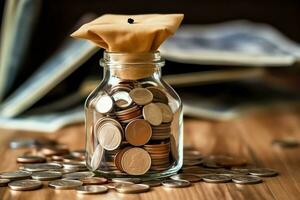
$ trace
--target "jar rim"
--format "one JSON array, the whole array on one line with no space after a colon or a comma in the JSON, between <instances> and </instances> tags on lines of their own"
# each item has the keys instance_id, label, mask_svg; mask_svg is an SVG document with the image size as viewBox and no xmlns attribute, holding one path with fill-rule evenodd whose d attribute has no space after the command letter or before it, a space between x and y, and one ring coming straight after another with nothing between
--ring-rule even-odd
<instances>
[{"instance_id":1,"label":"jar rim","mask_svg":"<svg viewBox=\"0 0 300 200\"><path fill-rule=\"evenodd\" d=\"M118 67L123 66L125 67L130 65L131 66L137 66L141 65L145 67L145 66L149 66L162 67L165 63L164 59L161 56L159 51L147 52L133 52L135 53L128 52L130 53L124 52L112 52L104 51L103 56L104 57L100 59L100 66L105 67Z\"/></svg>"}]
</instances>

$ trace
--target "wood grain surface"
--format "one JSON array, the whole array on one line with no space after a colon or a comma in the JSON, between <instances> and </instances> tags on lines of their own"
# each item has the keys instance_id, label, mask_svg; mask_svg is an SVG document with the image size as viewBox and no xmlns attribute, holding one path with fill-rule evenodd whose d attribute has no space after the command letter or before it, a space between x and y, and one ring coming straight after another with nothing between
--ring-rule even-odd
<instances>
[{"instance_id":1,"label":"wood grain surface","mask_svg":"<svg viewBox=\"0 0 300 200\"><path fill-rule=\"evenodd\" d=\"M86 200L102 200L100 199L113 200L123 199L130 200L151 200L158 199L185 200L192 199L196 200L207 199L268 199L287 200L300 199L300 147L296 148L282 148L271 146L272 139L286 137L292 137L300 140L300 110L283 110L266 113L268 114L257 114L240 118L236 120L225 122L210 121L195 119L185 119L184 130L184 135L185 145L193 146L199 150L205 155L216 154L228 154L246 157L249 162L261 167L269 167L279 171L280 175L276 177L268 178L264 178L263 184L247 185L237 185L233 183L213 184L201 182L193 184L191 187L179 189L170 189L162 187L156 187L147 193L135 194L121 194L114 191L110 191L105 194L91 195L78 195L75 191L69 190L61 191L51 189L47 187L47 182L44 182L44 186L41 190L23 192L13 191L5 187L0 187L0 199L11 200L30 200L34 199L39 200L47 199L71 200L75 199ZM61 143L67 144L73 150L84 148L84 129L82 124L65 128L53 134L30 133L26 132L7 130L0 130L0 172L16 170L17 168L16 157L25 151L24 149L12 150L8 148L9 141L14 138L41 138L45 137L58 140Z\"/></svg>"}]
</instances>

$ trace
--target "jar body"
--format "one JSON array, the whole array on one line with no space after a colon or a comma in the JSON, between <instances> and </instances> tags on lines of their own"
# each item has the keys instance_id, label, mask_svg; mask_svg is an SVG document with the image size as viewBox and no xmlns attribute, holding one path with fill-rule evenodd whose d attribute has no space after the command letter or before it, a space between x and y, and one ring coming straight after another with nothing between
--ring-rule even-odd
<instances>
[{"instance_id":1,"label":"jar body","mask_svg":"<svg viewBox=\"0 0 300 200\"><path fill-rule=\"evenodd\" d=\"M131 60L130 64L119 60L112 65L108 60L101 61L104 68L104 78L100 84L88 97L85 104L86 125L86 164L89 169L102 176L111 177L142 177L146 179L151 179L165 177L174 174L181 168L183 159L183 123L182 104L179 97L173 89L165 82L161 79L161 70L162 62L146 61L144 63L140 55L138 62ZM115 56L105 52L106 56ZM122 59L122 54L117 56Z\"/></svg>"}]
</instances>

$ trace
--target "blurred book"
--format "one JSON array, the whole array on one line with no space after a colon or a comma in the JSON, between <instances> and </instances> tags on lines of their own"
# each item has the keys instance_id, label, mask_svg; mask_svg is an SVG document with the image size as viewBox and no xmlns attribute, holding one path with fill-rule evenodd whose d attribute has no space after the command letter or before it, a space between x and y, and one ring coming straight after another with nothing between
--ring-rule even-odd
<instances>
[{"instance_id":1,"label":"blurred book","mask_svg":"<svg viewBox=\"0 0 300 200\"><path fill-rule=\"evenodd\" d=\"M287 49L287 41L276 43L276 48L271 48L269 42L263 41L264 46L259 49L256 45L257 41L250 36L245 38L237 27L239 22L208 26L213 28L206 30L201 28L208 36L208 40L198 44L197 34L203 33L184 26L176 35L165 42L161 49L163 54L167 59L166 66L163 70L163 78L177 90L183 99L185 113L188 115L213 119L230 119L243 109L232 109L232 104L226 104L226 100L220 97L223 86L229 88L229 84L262 79L266 76L266 66L289 66L293 64L299 54L297 45L291 42L289 51L281 49ZM10 64L1 60L0 77L4 77L0 82L5 83L2 87L3 100L0 104L0 128L9 128L45 132L53 132L64 126L84 121L84 111L83 106L85 98L100 82L102 72L97 72L97 78L92 70L83 70L83 68L94 67L90 62L98 64L100 57L97 53L99 48L86 41L67 38L61 43L60 47L54 52L23 82L8 94L6 92L13 81L6 78ZM15 21L10 21L19 1L7 1L1 33L1 41L13 40L9 43L15 48L17 38L6 39L16 34L16 29L10 28L20 23L25 19L19 19ZM6 42L1 42L1 57L9 54L14 59L15 67L13 73L20 74L21 62L21 57L15 56L11 53ZM271 28L262 32L258 31L256 37L267 38L271 35L276 35ZM205 88L217 87L214 85L219 85L210 96L205 92ZM230 34L230 30L239 30L236 36ZM83 16L81 24L91 17ZM25 54L25 48L19 48L20 54ZM184 37L179 39L175 37L181 34L182 30ZM27 39L22 38L28 42L30 34L28 30ZM205 51L210 51L210 56L206 57ZM238 107L242 102L233 101ZM27 0L23 2L33 2L39 0ZM263 25L252 24L252 28L258 26ZM28 29L34 29L33 23ZM232 94L233 99L238 94ZM227 42L224 44L224 37ZM29 45L24 42L24 46ZM254 66L264 66L258 68ZM223 30L225 26L227 31Z\"/></svg>"}]
</instances>

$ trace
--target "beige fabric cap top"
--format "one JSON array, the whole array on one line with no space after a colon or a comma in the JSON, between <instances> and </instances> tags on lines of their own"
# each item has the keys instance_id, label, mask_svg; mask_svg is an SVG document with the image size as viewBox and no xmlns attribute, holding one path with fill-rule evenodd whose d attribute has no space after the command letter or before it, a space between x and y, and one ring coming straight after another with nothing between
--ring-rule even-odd
<instances>
[{"instance_id":1,"label":"beige fabric cap top","mask_svg":"<svg viewBox=\"0 0 300 200\"><path fill-rule=\"evenodd\" d=\"M183 19L184 14L156 14L134 15L122 15L106 14L82 26L70 36L77 38L87 39L110 52L125 52L130 53L145 52L149 52L157 50L164 40L175 32Z\"/></svg>"}]
</instances>

